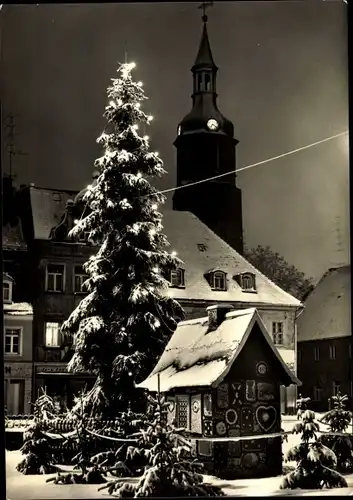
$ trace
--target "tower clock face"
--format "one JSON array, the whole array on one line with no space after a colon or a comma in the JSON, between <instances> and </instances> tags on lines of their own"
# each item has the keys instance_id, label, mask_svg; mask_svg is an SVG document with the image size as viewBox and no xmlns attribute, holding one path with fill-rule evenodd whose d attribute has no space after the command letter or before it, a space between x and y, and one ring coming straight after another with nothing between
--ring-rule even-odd
<instances>
[{"instance_id":1,"label":"tower clock face","mask_svg":"<svg viewBox=\"0 0 353 500\"><path fill-rule=\"evenodd\" d=\"M219 125L217 121L218 120L213 119L209 119L207 123L207 127L211 130L217 130L219 126Z\"/></svg>"}]
</instances>

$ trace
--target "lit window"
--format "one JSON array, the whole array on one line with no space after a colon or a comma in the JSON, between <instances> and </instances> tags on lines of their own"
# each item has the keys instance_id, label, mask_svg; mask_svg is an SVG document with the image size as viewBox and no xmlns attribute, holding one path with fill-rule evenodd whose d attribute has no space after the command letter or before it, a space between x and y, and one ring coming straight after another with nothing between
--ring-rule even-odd
<instances>
[{"instance_id":1,"label":"lit window","mask_svg":"<svg viewBox=\"0 0 353 500\"><path fill-rule=\"evenodd\" d=\"M283 343L283 322L272 322L272 326L273 342L276 344L282 345Z\"/></svg>"},{"instance_id":2,"label":"lit window","mask_svg":"<svg viewBox=\"0 0 353 500\"><path fill-rule=\"evenodd\" d=\"M172 270L170 273L170 286L173 287L184 287L185 285L184 274L184 270L179 268L175 270Z\"/></svg>"},{"instance_id":3,"label":"lit window","mask_svg":"<svg viewBox=\"0 0 353 500\"><path fill-rule=\"evenodd\" d=\"M75 266L74 285L74 292L77 293L85 293L86 291L84 286L84 282L86 281L88 277L87 273L85 273L83 266Z\"/></svg>"},{"instance_id":4,"label":"lit window","mask_svg":"<svg viewBox=\"0 0 353 500\"><path fill-rule=\"evenodd\" d=\"M319 347L315 347L314 350L314 359L315 361L319 361L320 359L320 351Z\"/></svg>"},{"instance_id":5,"label":"lit window","mask_svg":"<svg viewBox=\"0 0 353 500\"><path fill-rule=\"evenodd\" d=\"M64 286L64 274L65 266L61 264L47 264L47 291L56 292L63 292Z\"/></svg>"},{"instance_id":6,"label":"lit window","mask_svg":"<svg viewBox=\"0 0 353 500\"><path fill-rule=\"evenodd\" d=\"M21 338L21 328L6 328L5 331L5 354L15 354L20 355L21 353L21 348L20 344Z\"/></svg>"},{"instance_id":7,"label":"lit window","mask_svg":"<svg viewBox=\"0 0 353 500\"><path fill-rule=\"evenodd\" d=\"M224 272L220 271L217 271L213 273L213 288L214 290L225 291L226 289L226 277Z\"/></svg>"},{"instance_id":8,"label":"lit window","mask_svg":"<svg viewBox=\"0 0 353 500\"><path fill-rule=\"evenodd\" d=\"M322 399L322 397L323 389L319 387L315 386L314 385L313 393L313 397L314 401L321 401Z\"/></svg>"},{"instance_id":9,"label":"lit window","mask_svg":"<svg viewBox=\"0 0 353 500\"><path fill-rule=\"evenodd\" d=\"M12 283L9 281L3 281L3 302L7 303L12 302Z\"/></svg>"},{"instance_id":10,"label":"lit window","mask_svg":"<svg viewBox=\"0 0 353 500\"><path fill-rule=\"evenodd\" d=\"M336 396L340 391L340 383L336 381L333 381L332 384L332 390L333 396Z\"/></svg>"},{"instance_id":11,"label":"lit window","mask_svg":"<svg viewBox=\"0 0 353 500\"><path fill-rule=\"evenodd\" d=\"M329 345L329 356L331 360L336 359L336 347L335 345L331 345L330 347Z\"/></svg>"},{"instance_id":12,"label":"lit window","mask_svg":"<svg viewBox=\"0 0 353 500\"><path fill-rule=\"evenodd\" d=\"M45 325L45 345L48 347L59 347L60 345L60 323L56 322L46 322Z\"/></svg>"}]
</instances>

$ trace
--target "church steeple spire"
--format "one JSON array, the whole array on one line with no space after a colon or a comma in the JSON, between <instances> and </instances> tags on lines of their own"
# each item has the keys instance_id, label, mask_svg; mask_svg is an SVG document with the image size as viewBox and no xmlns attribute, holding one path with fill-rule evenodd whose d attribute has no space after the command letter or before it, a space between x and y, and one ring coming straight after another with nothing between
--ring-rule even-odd
<instances>
[{"instance_id":1,"label":"church steeple spire","mask_svg":"<svg viewBox=\"0 0 353 500\"><path fill-rule=\"evenodd\" d=\"M205 13L202 17L203 25L203 32L196 59L192 69L193 72L199 68L208 68L212 69L217 70L217 68L214 62L210 45L208 36L207 27L208 16Z\"/></svg>"},{"instance_id":2,"label":"church steeple spire","mask_svg":"<svg viewBox=\"0 0 353 500\"><path fill-rule=\"evenodd\" d=\"M239 252L243 252L242 233L242 218L241 191L236 185L236 153L235 148L238 142L234 137L234 125L219 110L217 104L216 83L217 67L214 62L207 32L207 22L206 9L214 3L205 1L199 6L203 11L203 31L196 59L192 68L193 80L192 109L179 123L177 129L177 137L174 143L177 150L177 187L187 186L187 189L177 189L173 196L173 209L181 211L190 211L219 236Z\"/></svg>"},{"instance_id":3,"label":"church steeple spire","mask_svg":"<svg viewBox=\"0 0 353 500\"><path fill-rule=\"evenodd\" d=\"M193 74L193 99L195 104L195 95L200 94L209 93L213 94L214 101L216 97L216 75L218 69L214 62L208 36L207 27L208 16L206 14L206 8L212 5L214 2L204 2L198 7L203 9L203 14L202 18L203 24L203 31L198 51L195 62L191 70Z\"/></svg>"}]
</instances>

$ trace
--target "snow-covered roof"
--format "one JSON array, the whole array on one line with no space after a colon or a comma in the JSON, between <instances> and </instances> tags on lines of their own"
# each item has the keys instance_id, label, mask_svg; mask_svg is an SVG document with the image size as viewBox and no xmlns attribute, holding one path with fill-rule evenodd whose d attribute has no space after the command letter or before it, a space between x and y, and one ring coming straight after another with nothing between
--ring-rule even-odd
<instances>
[{"instance_id":1,"label":"snow-covered roof","mask_svg":"<svg viewBox=\"0 0 353 500\"><path fill-rule=\"evenodd\" d=\"M14 281L13 277L9 274L5 272L3 272L3 281L7 281L14 282Z\"/></svg>"},{"instance_id":2,"label":"snow-covered roof","mask_svg":"<svg viewBox=\"0 0 353 500\"><path fill-rule=\"evenodd\" d=\"M11 303L9 304L5 303L3 304L4 314L5 314L9 316L26 316L33 315L33 308L31 304L27 303Z\"/></svg>"},{"instance_id":3,"label":"snow-covered roof","mask_svg":"<svg viewBox=\"0 0 353 500\"><path fill-rule=\"evenodd\" d=\"M58 225L65 211L67 201L74 198L77 192L71 191L56 190L40 188L31 186L29 189L33 217L34 239L45 240L49 239L50 233L52 228Z\"/></svg>"},{"instance_id":4,"label":"snow-covered roof","mask_svg":"<svg viewBox=\"0 0 353 500\"><path fill-rule=\"evenodd\" d=\"M180 322L171 339L167 345L159 361L149 377L137 386L155 392L158 388L158 373L160 377L160 391L166 392L179 387L190 387L199 386L204 387L217 386L225 377L246 343L255 323L259 325L262 334L290 380L294 384L301 385L301 383L289 369L278 352L272 341L260 316L255 308L233 311L226 314L225 318L216 330L209 332L208 327L208 317Z\"/></svg>"},{"instance_id":5,"label":"snow-covered roof","mask_svg":"<svg viewBox=\"0 0 353 500\"><path fill-rule=\"evenodd\" d=\"M12 225L9 223L2 227L2 242L3 250L15 250L22 251L28 249L24 239L22 231L22 226L20 221L18 220L16 224Z\"/></svg>"},{"instance_id":6,"label":"snow-covered roof","mask_svg":"<svg viewBox=\"0 0 353 500\"><path fill-rule=\"evenodd\" d=\"M293 349L282 346L276 346L279 353L282 359L287 366L290 370L295 371L295 350Z\"/></svg>"},{"instance_id":7,"label":"snow-covered roof","mask_svg":"<svg viewBox=\"0 0 353 500\"><path fill-rule=\"evenodd\" d=\"M261 273L246 260L191 213L176 211L163 208L163 230L171 244L171 249L176 251L180 259L184 262L185 278L185 288L170 288L169 292L170 296L180 300L185 299L202 300L216 302L240 302L255 306L265 304L290 307L301 307L300 301L284 291ZM67 200L74 197L75 193L31 187L30 191L35 239L48 239L52 228L58 224L64 212ZM227 276L227 291L212 290L204 275L211 269L224 271ZM256 291L244 292L233 276L246 272L254 273L256 282Z\"/></svg>"},{"instance_id":8,"label":"snow-covered roof","mask_svg":"<svg viewBox=\"0 0 353 500\"><path fill-rule=\"evenodd\" d=\"M297 338L298 342L351 336L351 272L350 265L330 269L326 272L308 297L305 303L305 309L299 317L297 324Z\"/></svg>"},{"instance_id":9,"label":"snow-covered roof","mask_svg":"<svg viewBox=\"0 0 353 500\"><path fill-rule=\"evenodd\" d=\"M163 210L163 225L172 249L176 251L179 257L185 264L185 289L171 288L169 294L176 299L190 298L211 301L240 302L253 305L267 304L300 307L301 302L283 290L266 277L190 212L181 212L169 210ZM204 275L212 269L224 271L227 275L227 291L216 291L212 290ZM247 272L254 273L256 282L256 291L244 292L233 276Z\"/></svg>"}]
</instances>

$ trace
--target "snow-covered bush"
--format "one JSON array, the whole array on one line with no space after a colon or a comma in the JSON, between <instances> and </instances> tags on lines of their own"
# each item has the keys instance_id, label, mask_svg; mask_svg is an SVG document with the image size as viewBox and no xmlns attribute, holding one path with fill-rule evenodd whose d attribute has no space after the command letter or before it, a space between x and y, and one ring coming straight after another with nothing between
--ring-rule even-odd
<instances>
[{"instance_id":1,"label":"snow-covered bush","mask_svg":"<svg viewBox=\"0 0 353 500\"><path fill-rule=\"evenodd\" d=\"M191 445L185 437L185 430L176 428L166 423L164 416L167 412L168 403L159 394L157 399L149 397L152 411L147 429L139 433L140 440L139 444L145 451L148 463L142 476L137 484L132 484L120 481L110 481L98 490L107 488L109 493L123 497L151 497L206 496L223 496L222 490L218 487L203 482L203 476L201 475L202 465L191 457Z\"/></svg>"},{"instance_id":2,"label":"snow-covered bush","mask_svg":"<svg viewBox=\"0 0 353 500\"><path fill-rule=\"evenodd\" d=\"M301 434L301 443L291 448L288 452L286 457L286 461L296 461L297 465L296 469L285 476L282 481L279 489L316 489L342 487L346 487L348 482L337 472L331 469L337 465L337 459L332 450L322 444L317 437L317 433L320 429L318 422L315 419L315 413L307 408L307 404L311 398L301 398L297 401L300 403L299 409L300 413L298 417L299 421L294 424L293 433L297 434Z\"/></svg>"},{"instance_id":3,"label":"snow-covered bush","mask_svg":"<svg viewBox=\"0 0 353 500\"><path fill-rule=\"evenodd\" d=\"M34 405L34 423L24 431L24 443L20 451L26 456L16 467L18 471L24 474L43 474L56 471L56 469L53 465L58 462L53 452L53 441L43 433L43 428L47 422L56 418L56 412L53 399L47 395L45 390L42 389L42 395L38 397Z\"/></svg>"},{"instance_id":4,"label":"snow-covered bush","mask_svg":"<svg viewBox=\"0 0 353 500\"><path fill-rule=\"evenodd\" d=\"M334 452L337 458L337 469L343 472L353 470L353 448L352 443L353 435L342 436L338 435L324 434L320 436L320 441ZM320 421L329 426L331 432L336 433L347 433L348 428L352 419L352 412L345 409L345 404L348 399L347 395L342 395L339 393L331 398L333 408L323 415Z\"/></svg>"}]
</instances>

